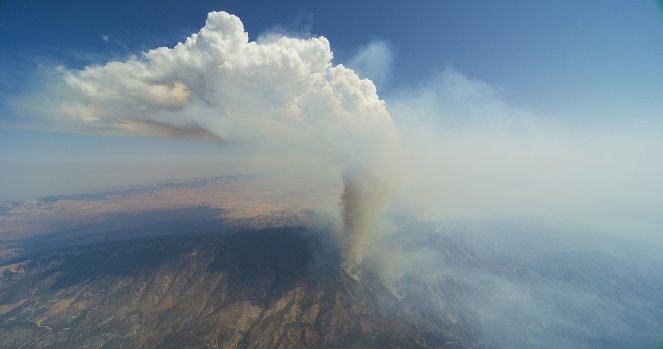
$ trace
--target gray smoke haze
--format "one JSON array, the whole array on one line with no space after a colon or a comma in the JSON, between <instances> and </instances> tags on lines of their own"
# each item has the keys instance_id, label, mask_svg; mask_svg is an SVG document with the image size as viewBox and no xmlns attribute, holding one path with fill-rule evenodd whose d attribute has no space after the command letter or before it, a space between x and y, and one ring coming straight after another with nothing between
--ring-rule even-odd
<instances>
[{"instance_id":1,"label":"gray smoke haze","mask_svg":"<svg viewBox=\"0 0 663 349\"><path fill-rule=\"evenodd\" d=\"M379 242L381 253L367 256L365 269L375 267L383 273L394 294L406 302L413 302L425 311L466 323L479 333L481 340L489 349L493 342L499 348L654 348L663 338L663 276L660 258L656 257L660 249L626 239L613 239L577 231L556 231L533 225L519 227L512 223L506 224L474 225L458 222L403 222L397 232Z\"/></svg>"},{"instance_id":2,"label":"gray smoke haze","mask_svg":"<svg viewBox=\"0 0 663 349\"><path fill-rule=\"evenodd\" d=\"M387 98L389 110L397 125L407 154L407 175L395 212L407 211L421 219L464 221L478 223L506 221L597 233L604 236L627 237L660 245L663 209L663 164L656 160L663 143L658 134L663 128L663 124L633 115L620 120L589 116L583 119L572 119L541 113L505 102L498 89L483 82L470 79L448 68L417 87L397 91Z\"/></svg>"},{"instance_id":3,"label":"gray smoke haze","mask_svg":"<svg viewBox=\"0 0 663 349\"><path fill-rule=\"evenodd\" d=\"M634 118L615 120L588 117L582 120L568 120L559 116L547 115L506 102L498 89L449 69L412 88L395 91L386 100L403 141L406 173L399 190L388 203L387 211L398 217L397 224L365 251L365 264L376 268L397 297L421 303L421 311L433 309L438 314L475 324L483 339L505 348L652 348L663 339L662 267L663 167L655 158L663 145L658 135L663 125Z\"/></svg>"}]
</instances>

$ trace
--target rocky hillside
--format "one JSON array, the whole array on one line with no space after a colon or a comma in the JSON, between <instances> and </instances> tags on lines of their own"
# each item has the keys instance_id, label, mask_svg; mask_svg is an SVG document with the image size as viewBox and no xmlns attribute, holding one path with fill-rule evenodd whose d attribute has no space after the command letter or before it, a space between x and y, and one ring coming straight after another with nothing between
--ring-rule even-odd
<instances>
[{"instance_id":1,"label":"rocky hillside","mask_svg":"<svg viewBox=\"0 0 663 349\"><path fill-rule=\"evenodd\" d=\"M0 348L362 348L476 348L472 327L457 316L430 311L392 295L377 279L368 275L358 283L338 268L338 252L319 235L307 234L300 229L285 228L237 233L156 237L91 244L26 255L4 262L0 268Z\"/></svg>"}]
</instances>

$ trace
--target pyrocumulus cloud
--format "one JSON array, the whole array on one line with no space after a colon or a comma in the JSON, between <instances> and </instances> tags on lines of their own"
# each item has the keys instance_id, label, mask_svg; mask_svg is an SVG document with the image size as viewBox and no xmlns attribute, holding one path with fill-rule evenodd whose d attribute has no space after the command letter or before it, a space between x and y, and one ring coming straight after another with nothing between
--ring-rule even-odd
<instances>
[{"instance_id":1,"label":"pyrocumulus cloud","mask_svg":"<svg viewBox=\"0 0 663 349\"><path fill-rule=\"evenodd\" d=\"M383 101L379 99L373 81L359 78L352 69L332 63L333 55L327 38L294 38L277 35L263 35L259 41L250 41L239 18L224 12L211 12L201 30L172 48L160 47L126 59L76 70L59 67L52 78L23 105L35 115L47 116L53 124L85 132L209 139L242 145L246 155L269 171L270 167L290 173L313 173L321 170L334 173L339 183L344 170L345 187L340 203L344 222L347 270L356 270L362 259L362 251L373 223L380 214L380 200L390 181L382 178L393 172L398 145L395 128Z\"/></svg>"}]
</instances>

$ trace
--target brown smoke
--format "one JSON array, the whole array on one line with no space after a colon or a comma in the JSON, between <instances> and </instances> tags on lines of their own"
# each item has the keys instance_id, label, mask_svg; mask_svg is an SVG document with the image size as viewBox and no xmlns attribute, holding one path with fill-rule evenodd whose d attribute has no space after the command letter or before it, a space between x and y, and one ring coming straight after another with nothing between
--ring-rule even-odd
<instances>
[{"instance_id":1,"label":"brown smoke","mask_svg":"<svg viewBox=\"0 0 663 349\"><path fill-rule=\"evenodd\" d=\"M364 168L348 167L343 174L344 187L340 200L341 212L343 220L344 268L353 278L358 279L366 248L370 242L370 238L375 231L380 228L380 222L383 211L383 202L388 189L386 183L380 178Z\"/></svg>"}]
</instances>

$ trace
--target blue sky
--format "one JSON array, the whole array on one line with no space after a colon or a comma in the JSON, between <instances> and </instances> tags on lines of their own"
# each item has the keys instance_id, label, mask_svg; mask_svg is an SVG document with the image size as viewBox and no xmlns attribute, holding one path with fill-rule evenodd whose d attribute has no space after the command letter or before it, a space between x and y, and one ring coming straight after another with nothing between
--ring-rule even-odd
<instances>
[{"instance_id":1,"label":"blue sky","mask_svg":"<svg viewBox=\"0 0 663 349\"><path fill-rule=\"evenodd\" d=\"M657 1L415 1L406 3L378 1L203 1L176 2L119 0L111 2L67 1L5 0L0 3L0 122L0 170L11 168L12 178L0 179L0 201L54 194L55 189L31 190L19 187L43 181L43 173L48 167L36 165L44 160L89 155L100 149L97 155L102 156L112 149L121 154L128 141L139 155L150 156L152 149L163 147L175 148L185 155L187 147L213 153L218 146L189 141L175 141L150 138L96 137L71 133L40 131L15 125L25 119L19 111L11 108L6 101L39 85L39 69L62 65L72 70L115 60L160 46L172 46L200 28L210 10L223 10L240 16L252 40L267 31L322 35L330 40L336 63L348 63L361 46L377 40L388 42L394 56L389 85L379 86L380 96L388 101L406 89L415 89L436 74L450 67L467 77L491 85L507 103L527 108L554 118L591 123L615 122L622 123L657 121L663 110L663 18Z\"/></svg>"},{"instance_id":2,"label":"blue sky","mask_svg":"<svg viewBox=\"0 0 663 349\"><path fill-rule=\"evenodd\" d=\"M340 63L357 47L373 39L383 39L391 42L397 50L393 84L415 84L437 69L452 66L465 74L506 88L514 100L540 108L565 111L576 110L603 112L600 101L619 109L636 108L645 111L660 108L659 96L662 91L663 68L660 63L663 52L663 18L655 1L448 1L416 1L403 5L397 2L373 1L352 2L334 1L201 1L186 2L136 1L93 2L85 1L29 1L6 0L0 8L0 40L4 46L1 58L3 76L33 72L35 62L60 63L73 67L94 63L163 45L171 46L199 28L209 10L223 10L239 15L252 37L278 25L295 30L310 26L311 33L328 37ZM3 83L3 92L10 93L17 89L17 80L6 78ZM109 35L112 40L102 41L102 35ZM609 102L620 97L621 105Z\"/></svg>"}]
</instances>

